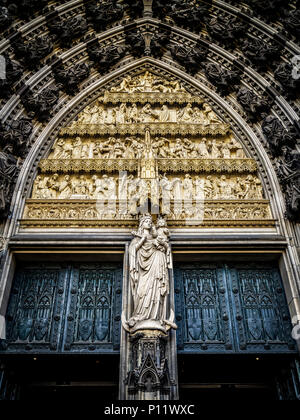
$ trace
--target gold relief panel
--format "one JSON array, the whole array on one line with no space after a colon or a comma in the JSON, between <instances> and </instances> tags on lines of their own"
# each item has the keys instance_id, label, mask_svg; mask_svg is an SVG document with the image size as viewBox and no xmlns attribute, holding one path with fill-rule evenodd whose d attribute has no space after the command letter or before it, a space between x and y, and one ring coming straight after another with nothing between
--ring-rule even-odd
<instances>
[{"instance_id":1,"label":"gold relief panel","mask_svg":"<svg viewBox=\"0 0 300 420\"><path fill-rule=\"evenodd\" d=\"M268 201L264 199L263 187L257 173L256 161L247 157L242 146L234 137L228 125L222 122L208 104L184 90L179 82L164 80L156 75L146 72L133 78L127 77L121 83L82 111L71 125L62 130L47 159L40 160L39 173L34 183L31 199L27 199L21 226L25 228L43 227L56 228L132 227L136 225L139 214L149 211L167 217L169 227L274 227Z\"/></svg>"},{"instance_id":2,"label":"gold relief panel","mask_svg":"<svg viewBox=\"0 0 300 420\"><path fill-rule=\"evenodd\" d=\"M115 201L81 200L62 200L55 203L51 200L37 200L29 199L26 204L23 220L21 222L21 226L26 228L47 227L53 228L66 227L83 227L88 228L105 226L116 227L131 227L135 225L138 219L138 215L133 213L129 203L119 200ZM214 202L208 201L201 203L194 201L184 203L172 202L168 212L164 214L170 227L196 227L200 228L211 227L274 227L274 221L271 216L269 206L267 200L260 200L256 202L250 201L225 201L219 200Z\"/></svg>"},{"instance_id":3,"label":"gold relief panel","mask_svg":"<svg viewBox=\"0 0 300 420\"><path fill-rule=\"evenodd\" d=\"M154 157L158 159L204 159L208 160L223 159L246 159L246 156L241 145L232 136L228 136L220 138L190 137L177 138L173 136L169 137L156 136L151 138L149 127L144 133L144 136L127 137L123 136L103 138L82 138L78 136L74 138L58 138L48 158L49 160L108 159L132 159L141 158L145 149L150 149ZM149 133L150 139L145 140L145 133Z\"/></svg>"},{"instance_id":4,"label":"gold relief panel","mask_svg":"<svg viewBox=\"0 0 300 420\"><path fill-rule=\"evenodd\" d=\"M189 124L199 124L206 126L213 124L223 124L212 110L208 104L204 103L200 107L196 104L188 102L184 107L179 108L177 104L155 104L148 102L146 104L128 103L122 103L119 105L101 104L98 100L95 104L85 108L83 112L79 114L77 120L72 123L71 127L77 125L94 125L103 124L107 125L153 123L166 123Z\"/></svg>"},{"instance_id":5,"label":"gold relief panel","mask_svg":"<svg viewBox=\"0 0 300 420\"><path fill-rule=\"evenodd\" d=\"M192 200L200 197L217 200L221 199L236 200L263 199L263 189L260 181L257 176L251 174L238 176L234 175L197 175L188 173L184 175L175 176L170 176L166 174L159 174L157 178L147 179L143 179L132 174L128 175L125 170L118 175L114 174L110 176L106 174L42 174L38 175L35 181L31 198L40 199L115 199L131 198L131 195L135 195L139 198L141 194L146 195L151 201L160 199L181 200L187 199ZM153 190L155 190L158 197L154 197ZM152 163L149 160L145 163Z\"/></svg>"}]
</instances>

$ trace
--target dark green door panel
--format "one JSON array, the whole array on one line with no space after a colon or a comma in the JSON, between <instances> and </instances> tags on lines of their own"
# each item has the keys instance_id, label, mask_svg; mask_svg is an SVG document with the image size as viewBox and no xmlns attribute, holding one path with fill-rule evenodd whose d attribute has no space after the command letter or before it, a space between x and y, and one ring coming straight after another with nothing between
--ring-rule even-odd
<instances>
[{"instance_id":1,"label":"dark green door panel","mask_svg":"<svg viewBox=\"0 0 300 420\"><path fill-rule=\"evenodd\" d=\"M3 352L39 352L104 352L119 351L122 278L122 266L117 264L96 264L60 265L48 264L50 265L30 266L20 267L16 273L6 316L7 332L7 339L0 344Z\"/></svg>"},{"instance_id":2,"label":"dark green door panel","mask_svg":"<svg viewBox=\"0 0 300 420\"><path fill-rule=\"evenodd\" d=\"M175 292L176 316L178 325L177 338L179 351L199 353L213 353L282 352L287 353L296 351L295 343L291 336L291 322L280 276L278 269L273 267L260 267L252 265L236 265L228 266L224 264L182 264L175 267Z\"/></svg>"}]
</instances>

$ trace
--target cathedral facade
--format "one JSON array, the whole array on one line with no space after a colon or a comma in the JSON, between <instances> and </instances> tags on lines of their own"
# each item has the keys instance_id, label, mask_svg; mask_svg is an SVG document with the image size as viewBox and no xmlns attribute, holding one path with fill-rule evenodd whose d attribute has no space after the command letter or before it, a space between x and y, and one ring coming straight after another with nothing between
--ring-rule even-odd
<instances>
[{"instance_id":1,"label":"cathedral facade","mask_svg":"<svg viewBox=\"0 0 300 420\"><path fill-rule=\"evenodd\" d=\"M299 2L248 0L244 2L139 0L38 2L24 0L16 5L2 0L0 8L1 43L0 210L1 255L0 302L0 399L53 401L79 396L91 399L136 400L230 400L263 401L300 399L300 293L299 231L300 211L299 96L300 79Z\"/></svg>"}]
</instances>

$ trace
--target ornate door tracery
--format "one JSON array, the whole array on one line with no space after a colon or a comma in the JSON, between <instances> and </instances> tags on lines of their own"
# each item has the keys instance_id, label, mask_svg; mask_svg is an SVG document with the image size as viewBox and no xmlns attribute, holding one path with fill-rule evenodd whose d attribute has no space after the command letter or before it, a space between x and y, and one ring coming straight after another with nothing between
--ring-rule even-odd
<instances>
[{"instance_id":1,"label":"ornate door tracery","mask_svg":"<svg viewBox=\"0 0 300 420\"><path fill-rule=\"evenodd\" d=\"M76 352L95 351L102 352L118 350L120 337L121 288L122 268L117 265L86 264L69 266L48 264L41 267L34 266L21 268L16 274L6 317L7 321L7 340L2 343L2 350L26 352L31 350L40 352L59 351Z\"/></svg>"},{"instance_id":2,"label":"ornate door tracery","mask_svg":"<svg viewBox=\"0 0 300 420\"><path fill-rule=\"evenodd\" d=\"M179 329L177 335L179 351L201 353L206 351L214 353L227 352L239 352L243 353L252 352L296 352L295 344L291 336L291 325L289 313L279 273L276 268L257 267L216 265L187 264L179 266L175 269L175 307Z\"/></svg>"}]
</instances>

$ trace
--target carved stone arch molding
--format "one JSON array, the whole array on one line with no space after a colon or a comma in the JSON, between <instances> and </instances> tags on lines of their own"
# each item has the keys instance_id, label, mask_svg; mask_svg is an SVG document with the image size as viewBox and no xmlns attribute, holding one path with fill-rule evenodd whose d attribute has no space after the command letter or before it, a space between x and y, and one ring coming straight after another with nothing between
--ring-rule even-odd
<instances>
[{"instance_id":1,"label":"carved stone arch molding","mask_svg":"<svg viewBox=\"0 0 300 420\"><path fill-rule=\"evenodd\" d=\"M78 113L112 87L119 84L128 75L134 76L147 70L151 70L162 77L173 80L179 80L187 91L193 95L203 98L205 102L209 104L223 122L229 124L237 140L240 141L247 153L248 157L256 160L259 172L266 196L270 201L273 217L277 220L276 227L279 234L286 236L286 221L283 216L285 209L284 199L275 172L268 155L261 142L254 131L236 110L232 108L226 100L199 80L178 68L160 60L148 57L132 61L96 80L92 78L92 84L87 83L87 87L67 102L60 109L50 121L40 131L26 158L20 172L16 185L11 207L11 216L7 222L4 236L10 237L18 233L19 221L22 216L25 199L29 197L37 171L40 160L48 154L61 129L74 119Z\"/></svg>"}]
</instances>

